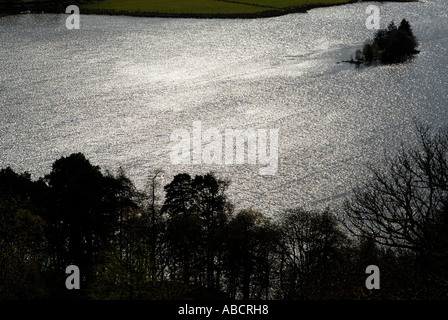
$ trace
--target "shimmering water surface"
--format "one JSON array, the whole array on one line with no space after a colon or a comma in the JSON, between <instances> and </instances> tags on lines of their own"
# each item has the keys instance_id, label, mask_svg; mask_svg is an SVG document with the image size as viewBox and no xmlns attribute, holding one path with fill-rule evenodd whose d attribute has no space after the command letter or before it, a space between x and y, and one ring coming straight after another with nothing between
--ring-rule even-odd
<instances>
[{"instance_id":1,"label":"shimmering water surface","mask_svg":"<svg viewBox=\"0 0 448 320\"><path fill-rule=\"evenodd\" d=\"M416 3L366 3L316 9L304 14L292 14L276 18L247 20L209 20L90 16L81 16L81 30L66 30L65 15L19 15L0 18L0 167L10 166L19 171L28 170L35 178L47 174L56 158L81 151L95 164L114 172L121 165L139 187L143 187L146 178L153 168L162 168L164 172L162 183L168 183L177 172L203 173L212 170L219 176L231 180L229 194L237 209L251 207L266 213L273 213L295 206L318 208L336 204L350 193L351 187L365 175L364 164L369 161L379 163L384 153L395 149L402 142L412 144L415 140L414 120L437 127L448 125L447 81L448 45L448 7L445 0L433 0ZM191 130L194 121L201 121L203 129L214 127L220 129L279 129L279 170L275 176L260 176L258 165L213 166L199 165L186 166L172 165L169 155L171 150L170 134L177 129ZM365 28L366 6L376 4L381 8L381 28L393 19L397 24L403 17L409 20L420 43L421 53L407 64L358 68L337 61L348 59L374 32Z\"/></svg>"}]
</instances>

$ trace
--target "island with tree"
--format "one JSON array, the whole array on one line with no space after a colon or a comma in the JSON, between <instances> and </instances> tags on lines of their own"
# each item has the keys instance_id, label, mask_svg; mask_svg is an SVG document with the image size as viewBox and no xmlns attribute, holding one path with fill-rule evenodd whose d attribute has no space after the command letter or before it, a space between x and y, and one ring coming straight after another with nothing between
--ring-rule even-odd
<instances>
[{"instance_id":1,"label":"island with tree","mask_svg":"<svg viewBox=\"0 0 448 320\"><path fill-rule=\"evenodd\" d=\"M375 61L380 61L387 64L403 62L419 52L417 48L419 45L409 22L405 19L403 19L398 27L397 27L393 21L389 23L388 27L377 31L373 40L367 40L364 45L363 49L356 50L355 58L345 62L360 64L369 64Z\"/></svg>"}]
</instances>

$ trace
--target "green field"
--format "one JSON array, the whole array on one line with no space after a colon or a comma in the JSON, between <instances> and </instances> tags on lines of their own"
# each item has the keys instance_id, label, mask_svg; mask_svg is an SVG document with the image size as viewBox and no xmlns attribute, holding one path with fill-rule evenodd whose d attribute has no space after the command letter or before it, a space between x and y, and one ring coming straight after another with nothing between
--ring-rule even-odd
<instances>
[{"instance_id":1,"label":"green field","mask_svg":"<svg viewBox=\"0 0 448 320\"><path fill-rule=\"evenodd\" d=\"M268 11L276 11L280 12L288 8L295 7L307 6L315 4L338 4L351 2L348 0L234 0L143 0L105 0L93 4L83 5L80 9L112 10L116 11L137 12L145 12L169 14L245 14L261 13Z\"/></svg>"}]
</instances>

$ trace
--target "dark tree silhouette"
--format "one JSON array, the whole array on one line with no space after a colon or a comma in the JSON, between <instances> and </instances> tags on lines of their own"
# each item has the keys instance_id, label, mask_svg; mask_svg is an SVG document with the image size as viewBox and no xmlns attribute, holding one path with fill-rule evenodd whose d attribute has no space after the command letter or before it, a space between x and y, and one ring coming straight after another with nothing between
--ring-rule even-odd
<instances>
[{"instance_id":1,"label":"dark tree silhouette","mask_svg":"<svg viewBox=\"0 0 448 320\"><path fill-rule=\"evenodd\" d=\"M368 236L375 240L379 245L391 248L397 253L407 257L415 267L415 287L420 287L420 291L427 296L432 296L429 292L423 293L425 288L432 288L436 286L433 282L438 278L437 285L444 288L441 292L446 292L446 274L438 272L433 273L432 267L444 265L447 256L446 241L446 204L448 188L448 134L446 130L440 130L436 133L432 134L427 127L418 126L419 144L414 148L403 148L397 157L386 159L387 166L383 169L370 166L371 172L371 178L363 186L356 189L353 199L346 201L345 210L348 229L356 235Z\"/></svg>"},{"instance_id":2,"label":"dark tree silhouette","mask_svg":"<svg viewBox=\"0 0 448 320\"><path fill-rule=\"evenodd\" d=\"M337 290L341 290L338 274L344 265L349 244L335 217L328 211L319 212L307 211L300 209L286 211L282 216L280 223L282 232L284 268L281 272L282 276L282 286L286 299L303 299L307 298L322 299L337 296Z\"/></svg>"},{"instance_id":3,"label":"dark tree silhouette","mask_svg":"<svg viewBox=\"0 0 448 320\"><path fill-rule=\"evenodd\" d=\"M185 217L190 215L193 211L193 197L192 180L189 174L183 173L185 174L179 174L175 176L172 182L164 187L166 194L166 199L161 210L171 216L181 215Z\"/></svg>"},{"instance_id":4,"label":"dark tree silhouette","mask_svg":"<svg viewBox=\"0 0 448 320\"><path fill-rule=\"evenodd\" d=\"M415 38L415 37L410 24L406 19L403 19L400 24L398 28L399 31L403 31L404 32L408 35L413 38Z\"/></svg>"},{"instance_id":5,"label":"dark tree silhouette","mask_svg":"<svg viewBox=\"0 0 448 320\"><path fill-rule=\"evenodd\" d=\"M222 270L223 243L224 231L229 218L231 209L225 195L225 191L228 185L225 181L216 179L212 174L207 174L203 176L196 176L192 183L192 187L194 194L194 211L199 213L203 224L204 246L204 255L206 267L206 287L218 290L220 285L220 277Z\"/></svg>"},{"instance_id":6,"label":"dark tree silhouette","mask_svg":"<svg viewBox=\"0 0 448 320\"><path fill-rule=\"evenodd\" d=\"M231 211L231 207L226 198L225 193L227 186L226 182L215 178L212 174L198 175L193 179L187 174L177 174L171 183L165 186L166 196L162 211L168 214L166 237L169 248L169 273L172 278L177 274L185 285L191 285L197 288L206 288L208 293L219 292L221 285L222 272L223 240L228 219Z\"/></svg>"},{"instance_id":7,"label":"dark tree silhouette","mask_svg":"<svg viewBox=\"0 0 448 320\"><path fill-rule=\"evenodd\" d=\"M43 298L47 297L47 289L43 279L42 271L46 258L46 242L43 230L44 222L39 215L41 208L38 200L43 193L44 184L32 182L28 173L17 174L10 168L0 170L0 300L31 299Z\"/></svg>"},{"instance_id":8,"label":"dark tree silhouette","mask_svg":"<svg viewBox=\"0 0 448 320\"><path fill-rule=\"evenodd\" d=\"M258 212L247 210L242 210L230 222L228 230L226 263L227 289L231 298L253 299L270 299L270 287L272 274L273 256L278 250L279 240L279 235L277 230L269 219Z\"/></svg>"},{"instance_id":9,"label":"dark tree silhouette","mask_svg":"<svg viewBox=\"0 0 448 320\"><path fill-rule=\"evenodd\" d=\"M52 171L45 178L48 183L50 192L50 205L46 217L47 224L46 233L52 249L51 263L56 271L63 272L68 265L73 264L77 265L83 273L83 280L90 279L94 263L99 257L99 253L107 249L117 235L120 236L120 223L125 210L134 205L132 199L133 194L132 183L121 174L116 178L110 175L103 176L98 166L94 166L87 160L83 154L78 153L63 157L53 163Z\"/></svg>"},{"instance_id":10,"label":"dark tree silhouette","mask_svg":"<svg viewBox=\"0 0 448 320\"><path fill-rule=\"evenodd\" d=\"M388 33L393 32L397 30L397 26L395 25L394 21L391 21L388 26L387 29L387 31Z\"/></svg>"},{"instance_id":11,"label":"dark tree silhouette","mask_svg":"<svg viewBox=\"0 0 448 320\"><path fill-rule=\"evenodd\" d=\"M403 147L398 156L386 159L387 166L383 168L369 166L372 178L356 190L353 200L346 201L346 214L352 226L351 230L359 231L372 236L380 243L391 247L409 250L419 254L423 253L427 244L428 228L433 222L445 199L445 195L448 188L448 134L444 130L432 135L427 128L419 126L418 130L419 136L419 146L414 149Z\"/></svg>"}]
</instances>

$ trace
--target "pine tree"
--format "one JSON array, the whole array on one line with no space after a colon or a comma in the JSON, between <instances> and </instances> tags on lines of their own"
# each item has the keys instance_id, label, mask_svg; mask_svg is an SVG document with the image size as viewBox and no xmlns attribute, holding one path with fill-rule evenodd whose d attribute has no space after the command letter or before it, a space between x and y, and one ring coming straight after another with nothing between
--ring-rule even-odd
<instances>
[{"instance_id":1,"label":"pine tree","mask_svg":"<svg viewBox=\"0 0 448 320\"><path fill-rule=\"evenodd\" d=\"M398 28L398 30L402 31L408 34L410 37L415 38L411 27L409 22L405 19L403 19L400 24Z\"/></svg>"}]
</instances>

